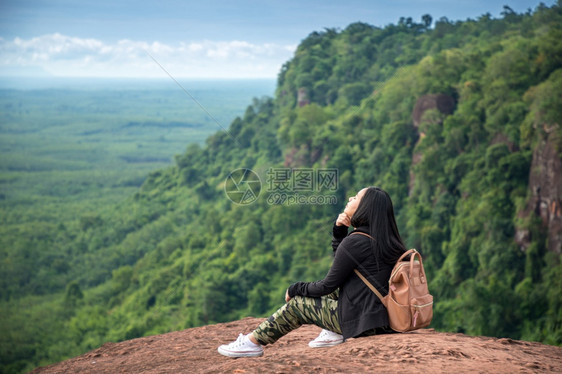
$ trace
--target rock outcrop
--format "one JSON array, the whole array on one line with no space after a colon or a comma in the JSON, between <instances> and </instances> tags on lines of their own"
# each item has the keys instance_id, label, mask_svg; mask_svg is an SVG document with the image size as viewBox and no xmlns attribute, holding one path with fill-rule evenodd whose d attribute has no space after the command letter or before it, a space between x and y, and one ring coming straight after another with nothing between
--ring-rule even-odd
<instances>
[{"instance_id":1,"label":"rock outcrop","mask_svg":"<svg viewBox=\"0 0 562 374\"><path fill-rule=\"evenodd\" d=\"M440 112L444 114L449 115L453 113L455 108L455 101L453 97L443 94L429 94L418 98L414 107L412 115L413 123L416 128L420 126L424 113L428 110L432 109L436 109Z\"/></svg>"},{"instance_id":2,"label":"rock outcrop","mask_svg":"<svg viewBox=\"0 0 562 374\"><path fill-rule=\"evenodd\" d=\"M302 87L298 89L297 96L297 103L298 107L302 107L307 105L310 104L310 101L308 97L308 93L306 88Z\"/></svg>"},{"instance_id":3,"label":"rock outcrop","mask_svg":"<svg viewBox=\"0 0 562 374\"><path fill-rule=\"evenodd\" d=\"M106 343L99 348L83 355L49 366L35 369L32 373L226 373L383 373L410 372L447 373L513 373L562 372L562 347L549 346L540 343L519 341L505 338L473 337L455 333L442 333L427 329L411 333L382 335L348 340L343 344L331 348L313 349L306 344L320 332L317 326L304 326L290 333L271 346L266 346L263 357L233 359L222 356L216 352L218 346L236 339L240 332L249 332L264 319L248 318L242 320L130 340L118 343Z\"/></svg>"},{"instance_id":4,"label":"rock outcrop","mask_svg":"<svg viewBox=\"0 0 562 374\"><path fill-rule=\"evenodd\" d=\"M525 211L519 215L524 218L530 214L534 214L540 218L547 234L547 246L549 250L559 254L562 253L562 161L559 153L555 145L556 132L552 128L547 137L539 142L534 150L530 171L529 180L530 197ZM531 240L530 233L527 229L518 228L514 238L519 245L524 251L529 245Z\"/></svg>"},{"instance_id":5,"label":"rock outcrop","mask_svg":"<svg viewBox=\"0 0 562 374\"><path fill-rule=\"evenodd\" d=\"M293 147L288 149L285 154L284 158L284 162L283 166L287 168L291 168L308 167L309 165L313 165L319 160L322 155L322 150L319 148L312 148L311 150L308 144L303 144L298 147Z\"/></svg>"},{"instance_id":6,"label":"rock outcrop","mask_svg":"<svg viewBox=\"0 0 562 374\"><path fill-rule=\"evenodd\" d=\"M441 114L448 115L453 114L455 107L455 101L453 97L443 94L429 94L418 98L412 112L412 121L415 127L419 132L419 127L422 123L423 116L426 111L434 109L438 110ZM412 156L412 163L410 168L409 189L409 194L411 193L415 183L415 175L412 168L422 160L422 154L414 152ZM418 143L426 135L420 131L419 134ZM437 123L434 125L441 125L441 123Z\"/></svg>"}]
</instances>

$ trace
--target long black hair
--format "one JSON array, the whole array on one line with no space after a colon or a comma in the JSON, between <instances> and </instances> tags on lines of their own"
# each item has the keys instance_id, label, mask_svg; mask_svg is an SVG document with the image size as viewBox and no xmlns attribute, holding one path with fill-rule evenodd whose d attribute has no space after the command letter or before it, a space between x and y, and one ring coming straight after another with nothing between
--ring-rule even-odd
<instances>
[{"instance_id":1,"label":"long black hair","mask_svg":"<svg viewBox=\"0 0 562 374\"><path fill-rule=\"evenodd\" d=\"M393 265L406 250L399 233L395 219L392 201L388 193L378 187L368 187L365 192L351 220L351 225L356 228L361 226L369 228L369 234L375 239L373 242L373 249L376 257L381 259L385 262Z\"/></svg>"}]
</instances>

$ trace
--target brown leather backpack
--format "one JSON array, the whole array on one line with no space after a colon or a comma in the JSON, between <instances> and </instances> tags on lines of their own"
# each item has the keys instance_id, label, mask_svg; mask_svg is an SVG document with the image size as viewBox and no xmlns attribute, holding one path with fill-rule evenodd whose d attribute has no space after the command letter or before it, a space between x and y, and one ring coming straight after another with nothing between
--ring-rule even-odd
<instances>
[{"instance_id":1,"label":"brown leather backpack","mask_svg":"<svg viewBox=\"0 0 562 374\"><path fill-rule=\"evenodd\" d=\"M383 297L379 291L355 268L355 272L362 280L379 298L388 310L390 325L393 330L400 332L406 332L429 326L433 315L433 297L429 292L425 273L420 253L414 249L410 249L403 254L398 260L393 269L389 281L389 292L387 296ZM352 234L362 234L374 240L370 235L360 232L356 232ZM410 255L410 260L403 260Z\"/></svg>"}]
</instances>

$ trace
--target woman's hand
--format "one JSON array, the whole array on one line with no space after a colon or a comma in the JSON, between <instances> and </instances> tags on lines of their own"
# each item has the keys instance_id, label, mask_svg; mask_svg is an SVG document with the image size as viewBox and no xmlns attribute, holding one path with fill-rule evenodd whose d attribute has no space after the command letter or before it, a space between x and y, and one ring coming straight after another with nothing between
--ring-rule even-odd
<instances>
[{"instance_id":1,"label":"woman's hand","mask_svg":"<svg viewBox=\"0 0 562 374\"><path fill-rule=\"evenodd\" d=\"M350 217L345 213L340 213L336 221L336 226L345 226L349 227L351 224Z\"/></svg>"},{"instance_id":2,"label":"woman's hand","mask_svg":"<svg viewBox=\"0 0 562 374\"><path fill-rule=\"evenodd\" d=\"M289 295L288 289L286 290L285 301L288 302L289 302L291 298Z\"/></svg>"}]
</instances>

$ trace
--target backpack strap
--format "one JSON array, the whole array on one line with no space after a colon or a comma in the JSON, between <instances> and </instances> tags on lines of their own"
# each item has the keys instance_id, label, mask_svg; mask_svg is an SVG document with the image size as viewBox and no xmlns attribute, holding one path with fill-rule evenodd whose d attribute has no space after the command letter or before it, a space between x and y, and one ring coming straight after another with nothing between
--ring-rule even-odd
<instances>
[{"instance_id":1,"label":"backpack strap","mask_svg":"<svg viewBox=\"0 0 562 374\"><path fill-rule=\"evenodd\" d=\"M367 286L369 288L372 290L385 306L386 306L385 298L382 295L367 279L367 278L362 275L358 270L359 269L354 269L354 271L358 276ZM358 234L369 237L370 239L374 240L374 238L370 235L362 232L356 231L349 235Z\"/></svg>"},{"instance_id":2,"label":"backpack strap","mask_svg":"<svg viewBox=\"0 0 562 374\"><path fill-rule=\"evenodd\" d=\"M422 260L421 255L416 249L410 249L403 253L397 261L396 263L403 261L403 259L409 255L411 255L410 260L410 277L412 277L413 273L414 261L416 256L418 257L420 264L421 275L425 278L425 273ZM363 235L368 237L374 240L374 238L370 235L362 232L356 231L352 233L349 235L358 234Z\"/></svg>"},{"instance_id":3,"label":"backpack strap","mask_svg":"<svg viewBox=\"0 0 562 374\"><path fill-rule=\"evenodd\" d=\"M365 284L373 291L383 304L384 305L386 306L386 302L384 297L382 295L366 278L356 269L354 269L354 271Z\"/></svg>"},{"instance_id":4,"label":"backpack strap","mask_svg":"<svg viewBox=\"0 0 562 374\"><path fill-rule=\"evenodd\" d=\"M375 239L370 235L366 233L358 231L355 231L350 234L351 235L358 234L368 237L373 240Z\"/></svg>"}]
</instances>

